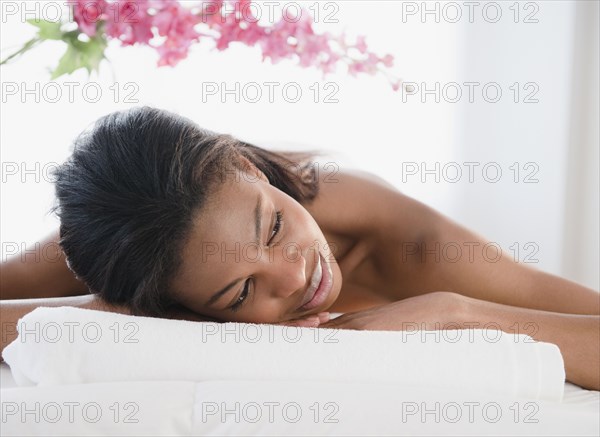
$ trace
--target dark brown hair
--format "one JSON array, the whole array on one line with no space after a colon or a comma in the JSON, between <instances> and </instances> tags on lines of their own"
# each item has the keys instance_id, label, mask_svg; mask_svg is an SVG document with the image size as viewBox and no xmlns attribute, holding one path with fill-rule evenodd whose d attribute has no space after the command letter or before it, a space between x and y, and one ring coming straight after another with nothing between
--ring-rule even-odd
<instances>
[{"instance_id":1,"label":"dark brown hair","mask_svg":"<svg viewBox=\"0 0 600 437\"><path fill-rule=\"evenodd\" d=\"M74 142L72 156L54 171L57 205L52 209L60 218L60 244L65 254L69 268L95 293L111 304L125 304L137 315L161 316L177 303L170 296L169 285L181 264L181 252L195 217L229 171L244 170L239 157L244 157L264 173L271 184L301 203L310 203L318 193L319 187L312 158L320 152L274 152L240 141L229 135L215 133L202 128L190 120L168 111L145 106L112 113L98 119L91 128L78 136Z\"/></svg>"}]
</instances>

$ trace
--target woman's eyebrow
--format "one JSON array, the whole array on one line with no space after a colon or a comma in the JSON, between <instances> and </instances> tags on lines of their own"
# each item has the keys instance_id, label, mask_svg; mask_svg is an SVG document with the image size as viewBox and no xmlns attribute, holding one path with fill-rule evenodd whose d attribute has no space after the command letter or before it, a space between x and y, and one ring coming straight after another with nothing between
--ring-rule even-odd
<instances>
[{"instance_id":1,"label":"woman's eyebrow","mask_svg":"<svg viewBox=\"0 0 600 437\"><path fill-rule=\"evenodd\" d=\"M255 243L260 246L260 235L262 227L262 209L263 197L259 192L257 202L254 212L255 218Z\"/></svg>"},{"instance_id":2,"label":"woman's eyebrow","mask_svg":"<svg viewBox=\"0 0 600 437\"><path fill-rule=\"evenodd\" d=\"M259 193L254 211L255 225L255 241L257 245L260 245L260 235L262 227L262 212L263 196ZM215 293L208 301L205 306L211 306L216 302L224 295L233 288L233 286L239 282L244 278L238 278L230 283L220 290Z\"/></svg>"}]
</instances>

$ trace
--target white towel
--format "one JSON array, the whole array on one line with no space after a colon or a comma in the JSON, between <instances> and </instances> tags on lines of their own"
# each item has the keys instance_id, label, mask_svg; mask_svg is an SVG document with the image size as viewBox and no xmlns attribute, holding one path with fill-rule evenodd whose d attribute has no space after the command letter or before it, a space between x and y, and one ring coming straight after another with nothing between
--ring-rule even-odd
<instances>
[{"instance_id":1,"label":"white towel","mask_svg":"<svg viewBox=\"0 0 600 437\"><path fill-rule=\"evenodd\" d=\"M392 382L414 387L480 391L524 398L561 401L565 377L562 355L556 345L533 341L530 337L482 329L434 331L366 331L291 327L261 324L194 322L132 316L67 307L38 308L18 321L19 337L5 348L3 355L18 385L49 385L93 382L182 380L193 381L220 380L263 380L353 382Z\"/></svg>"}]
</instances>

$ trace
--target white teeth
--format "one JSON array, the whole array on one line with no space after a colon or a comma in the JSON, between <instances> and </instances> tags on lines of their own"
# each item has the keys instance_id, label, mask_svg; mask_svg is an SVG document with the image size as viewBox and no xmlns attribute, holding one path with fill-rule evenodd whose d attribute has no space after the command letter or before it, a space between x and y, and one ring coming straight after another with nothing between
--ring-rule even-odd
<instances>
[{"instance_id":1,"label":"white teeth","mask_svg":"<svg viewBox=\"0 0 600 437\"><path fill-rule=\"evenodd\" d=\"M321 280L322 274L322 266L320 261L320 257L319 257L311 282L311 289L316 290Z\"/></svg>"},{"instance_id":2,"label":"white teeth","mask_svg":"<svg viewBox=\"0 0 600 437\"><path fill-rule=\"evenodd\" d=\"M319 285L322 279L322 270L323 268L321 260L321 256L319 254L317 264L313 272L310 282L310 284L307 290L306 295L302 304L304 305L313 299Z\"/></svg>"}]
</instances>

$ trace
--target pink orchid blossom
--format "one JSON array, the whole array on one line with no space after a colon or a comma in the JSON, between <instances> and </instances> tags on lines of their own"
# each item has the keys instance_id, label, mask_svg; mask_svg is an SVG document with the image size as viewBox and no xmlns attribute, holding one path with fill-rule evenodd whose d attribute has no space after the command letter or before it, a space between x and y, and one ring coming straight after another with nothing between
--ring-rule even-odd
<instances>
[{"instance_id":1,"label":"pink orchid blossom","mask_svg":"<svg viewBox=\"0 0 600 437\"><path fill-rule=\"evenodd\" d=\"M190 47L204 39L213 40L216 50L226 50L233 42L261 48L263 61L269 59L273 64L285 59L294 59L303 67L315 67L325 74L334 73L339 63L346 63L349 75L367 74L373 75L383 71L395 91L401 87L401 82L383 69L393 67L394 59L389 53L381 57L369 51L365 36L359 35L352 45L344 34L337 37L328 33L316 33L313 27L313 18L307 9L302 9L302 14L294 19L283 16L270 25L259 24L258 18L252 13L251 0L206 0L197 2L170 0L68 0L73 8L73 17L81 32L92 38L97 34L97 22L105 22L104 32L107 38L119 40L123 46L137 44L150 46L157 50L159 57L158 66L175 66L187 57ZM155 38L160 37L159 44Z\"/></svg>"},{"instance_id":2,"label":"pink orchid blossom","mask_svg":"<svg viewBox=\"0 0 600 437\"><path fill-rule=\"evenodd\" d=\"M111 37L120 40L123 45L148 44L153 37L152 26L153 28L153 17L148 13L149 5L148 0L139 0L136 2L129 0L120 0L110 3L107 9L106 26L106 34Z\"/></svg>"},{"instance_id":3,"label":"pink orchid blossom","mask_svg":"<svg viewBox=\"0 0 600 437\"><path fill-rule=\"evenodd\" d=\"M107 4L105 0L69 0L67 3L73 7L73 17L81 31L90 37L94 37L96 34L96 26L98 22L105 19L105 12L107 8Z\"/></svg>"}]
</instances>

